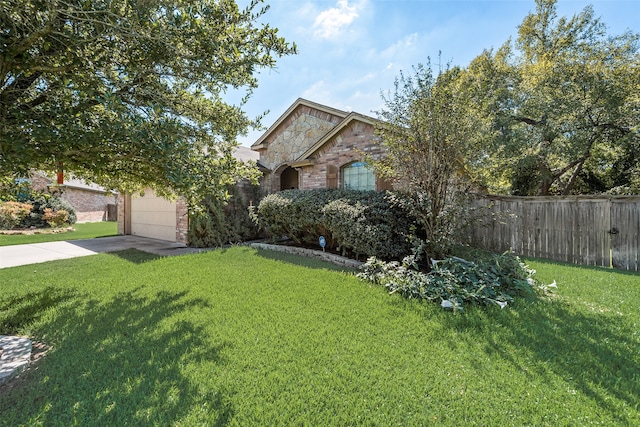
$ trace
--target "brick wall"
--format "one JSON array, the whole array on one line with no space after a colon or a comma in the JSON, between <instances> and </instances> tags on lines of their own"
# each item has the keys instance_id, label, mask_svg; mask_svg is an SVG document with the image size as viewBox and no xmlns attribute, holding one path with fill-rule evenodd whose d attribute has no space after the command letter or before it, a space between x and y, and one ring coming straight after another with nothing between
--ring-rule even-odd
<instances>
[{"instance_id":1,"label":"brick wall","mask_svg":"<svg viewBox=\"0 0 640 427\"><path fill-rule=\"evenodd\" d=\"M187 235L189 224L189 220L187 203L183 198L179 198L176 202L176 242L187 244Z\"/></svg>"},{"instance_id":2,"label":"brick wall","mask_svg":"<svg viewBox=\"0 0 640 427\"><path fill-rule=\"evenodd\" d=\"M340 132L324 145L313 157L314 165L301 168L300 173L300 189L314 189L332 187L327 183L333 178L327 175L328 169L330 175L335 173L337 180L335 184L339 189L342 185L342 178L339 169L352 162L364 160L364 155L368 155L375 159L381 158L383 151L375 138L373 126L359 121L354 120Z\"/></svg>"},{"instance_id":3,"label":"brick wall","mask_svg":"<svg viewBox=\"0 0 640 427\"><path fill-rule=\"evenodd\" d=\"M118 224L117 231L117 235L125 235L125 209L130 208L126 205L125 201L126 197L120 193L117 198L117 226Z\"/></svg>"},{"instance_id":4,"label":"brick wall","mask_svg":"<svg viewBox=\"0 0 640 427\"><path fill-rule=\"evenodd\" d=\"M71 186L63 186L60 194L60 198L66 201L74 207L76 214L77 222L96 222L110 220L114 220L107 217L107 206L117 204L117 198L115 194L90 189L78 188ZM54 182L43 174L39 173L34 173L30 176L31 186L34 191L59 194L59 187L54 191L50 185Z\"/></svg>"},{"instance_id":5,"label":"brick wall","mask_svg":"<svg viewBox=\"0 0 640 427\"><path fill-rule=\"evenodd\" d=\"M77 218L77 222L95 222L108 220L107 215L107 205L117 203L117 198L114 194L66 187L61 195L61 199L65 200L71 204L75 209Z\"/></svg>"}]
</instances>

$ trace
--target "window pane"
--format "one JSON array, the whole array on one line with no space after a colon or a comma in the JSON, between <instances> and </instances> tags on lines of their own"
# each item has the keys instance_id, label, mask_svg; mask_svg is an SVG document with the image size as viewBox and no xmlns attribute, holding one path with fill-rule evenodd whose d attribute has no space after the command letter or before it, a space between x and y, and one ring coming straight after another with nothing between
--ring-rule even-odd
<instances>
[{"instance_id":1,"label":"window pane","mask_svg":"<svg viewBox=\"0 0 640 427\"><path fill-rule=\"evenodd\" d=\"M354 162L342 168L343 184L343 188L357 190L375 190L375 177L372 171L367 168L365 162Z\"/></svg>"}]
</instances>

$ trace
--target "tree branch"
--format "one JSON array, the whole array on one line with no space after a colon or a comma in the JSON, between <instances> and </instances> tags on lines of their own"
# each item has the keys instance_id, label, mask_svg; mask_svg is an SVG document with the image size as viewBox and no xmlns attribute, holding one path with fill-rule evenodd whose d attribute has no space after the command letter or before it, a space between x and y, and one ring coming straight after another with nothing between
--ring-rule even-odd
<instances>
[{"instance_id":1,"label":"tree branch","mask_svg":"<svg viewBox=\"0 0 640 427\"><path fill-rule=\"evenodd\" d=\"M541 125L546 123L546 120L544 119L538 121L527 117L511 115L509 117L513 120L524 123L534 126L536 126Z\"/></svg>"}]
</instances>

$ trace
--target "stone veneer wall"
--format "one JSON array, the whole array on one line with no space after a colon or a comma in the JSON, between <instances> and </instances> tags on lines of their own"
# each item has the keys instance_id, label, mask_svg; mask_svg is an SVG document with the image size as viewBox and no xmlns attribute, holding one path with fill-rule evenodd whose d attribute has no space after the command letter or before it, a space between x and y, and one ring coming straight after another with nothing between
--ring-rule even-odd
<instances>
[{"instance_id":1,"label":"stone veneer wall","mask_svg":"<svg viewBox=\"0 0 640 427\"><path fill-rule=\"evenodd\" d=\"M342 184L341 179L340 168L349 163L363 160L363 153L371 156L375 159L380 158L384 153L379 144L375 139L373 125L354 120L319 150L314 156L314 165L302 168L300 172L301 177L300 181L301 189L310 189L327 188L327 170L332 167L337 175L336 187L340 188Z\"/></svg>"},{"instance_id":2,"label":"stone veneer wall","mask_svg":"<svg viewBox=\"0 0 640 427\"><path fill-rule=\"evenodd\" d=\"M274 170L283 164L295 160L320 139L324 135L337 125L344 118L305 106L300 106L275 130L269 141L264 141L269 148L261 151L260 162L269 169Z\"/></svg>"}]
</instances>

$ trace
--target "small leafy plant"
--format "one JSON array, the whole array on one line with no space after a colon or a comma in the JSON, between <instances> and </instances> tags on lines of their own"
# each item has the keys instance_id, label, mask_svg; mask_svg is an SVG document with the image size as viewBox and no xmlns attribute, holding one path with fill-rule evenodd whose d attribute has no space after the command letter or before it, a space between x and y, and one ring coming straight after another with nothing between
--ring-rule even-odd
<instances>
[{"instance_id":1,"label":"small leafy plant","mask_svg":"<svg viewBox=\"0 0 640 427\"><path fill-rule=\"evenodd\" d=\"M33 206L31 204L12 201L0 202L0 229L13 229L19 227L22 222L30 213Z\"/></svg>"},{"instance_id":2,"label":"small leafy plant","mask_svg":"<svg viewBox=\"0 0 640 427\"><path fill-rule=\"evenodd\" d=\"M503 308L513 301L516 296L532 293L535 282L533 278L535 271L529 268L516 256L510 253L505 253L500 255L494 254L484 259L473 262L455 257L449 257L442 260L432 260L432 270L428 273L418 271L414 254L404 258L402 262L385 262L374 257L369 258L357 275L360 278L385 287L392 293L399 293L405 297L438 302L443 308L451 309L455 312L462 311L465 304L480 305L498 305Z\"/></svg>"},{"instance_id":3,"label":"small leafy plant","mask_svg":"<svg viewBox=\"0 0 640 427\"><path fill-rule=\"evenodd\" d=\"M65 209L58 210L54 210L50 208L45 208L42 218L51 228L57 228L61 227L66 224L68 224L69 218L69 214Z\"/></svg>"}]
</instances>

